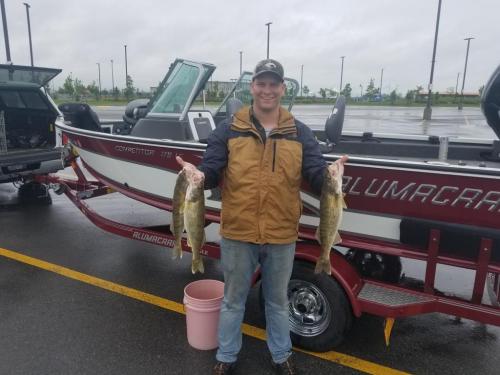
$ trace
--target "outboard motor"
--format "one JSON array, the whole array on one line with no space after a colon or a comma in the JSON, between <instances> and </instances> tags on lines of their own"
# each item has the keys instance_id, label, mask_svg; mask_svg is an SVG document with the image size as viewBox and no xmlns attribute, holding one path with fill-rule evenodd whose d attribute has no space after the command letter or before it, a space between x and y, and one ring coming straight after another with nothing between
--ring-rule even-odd
<instances>
[{"instance_id":1,"label":"outboard motor","mask_svg":"<svg viewBox=\"0 0 500 375\"><path fill-rule=\"evenodd\" d=\"M339 144L342 132L343 124L344 120L346 100L344 96L340 95L337 99L333 108L332 112L328 118L325 124L325 132L327 140L335 146Z\"/></svg>"},{"instance_id":2,"label":"outboard motor","mask_svg":"<svg viewBox=\"0 0 500 375\"><path fill-rule=\"evenodd\" d=\"M330 115L326 121L325 126L325 130L326 142L319 141L320 151L324 154L332 152L335 146L339 144L341 136L342 130L345 111L345 105L346 101L344 96L340 95L337 99Z\"/></svg>"},{"instance_id":3,"label":"outboard motor","mask_svg":"<svg viewBox=\"0 0 500 375\"><path fill-rule=\"evenodd\" d=\"M481 105L482 111L486 118L488 124L500 139L500 65L492 75L485 86L481 98ZM485 159L491 161L500 161L500 140L495 140L493 143L492 151L490 152L481 153L481 156Z\"/></svg>"},{"instance_id":4,"label":"outboard motor","mask_svg":"<svg viewBox=\"0 0 500 375\"><path fill-rule=\"evenodd\" d=\"M148 111L148 107L149 99L135 99L128 103L125 109L125 114L124 112L123 118L124 122L130 125L132 128L140 118L144 118Z\"/></svg>"},{"instance_id":5,"label":"outboard motor","mask_svg":"<svg viewBox=\"0 0 500 375\"><path fill-rule=\"evenodd\" d=\"M87 103L63 103L58 106L59 110L63 113L65 123L71 126L87 130L96 131L102 131L98 116L90 107Z\"/></svg>"}]
</instances>

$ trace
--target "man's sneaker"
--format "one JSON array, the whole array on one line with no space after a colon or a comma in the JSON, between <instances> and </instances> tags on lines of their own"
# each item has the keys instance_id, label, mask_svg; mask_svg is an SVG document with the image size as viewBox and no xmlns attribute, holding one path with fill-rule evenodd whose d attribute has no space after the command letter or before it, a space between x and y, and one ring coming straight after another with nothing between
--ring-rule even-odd
<instances>
[{"instance_id":1,"label":"man's sneaker","mask_svg":"<svg viewBox=\"0 0 500 375\"><path fill-rule=\"evenodd\" d=\"M227 375L231 374L235 367L235 362L231 363L229 363L217 361L213 369L212 374L213 375Z\"/></svg>"},{"instance_id":2,"label":"man's sneaker","mask_svg":"<svg viewBox=\"0 0 500 375\"><path fill-rule=\"evenodd\" d=\"M276 374L285 375L298 375L298 373L292 358L292 356L289 356L287 360L285 362L281 363L273 363L274 368Z\"/></svg>"}]
</instances>

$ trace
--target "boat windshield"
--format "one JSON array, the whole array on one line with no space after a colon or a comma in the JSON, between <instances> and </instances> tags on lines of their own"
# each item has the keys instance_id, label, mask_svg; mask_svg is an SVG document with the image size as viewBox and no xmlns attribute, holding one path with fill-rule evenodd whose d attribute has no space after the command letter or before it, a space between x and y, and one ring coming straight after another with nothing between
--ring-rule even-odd
<instances>
[{"instance_id":1,"label":"boat windshield","mask_svg":"<svg viewBox=\"0 0 500 375\"><path fill-rule=\"evenodd\" d=\"M222 103L217 110L215 114L222 114L226 112L226 102L231 98L239 99L244 105L250 105L252 98L250 91L250 86L253 74L250 72L243 72L239 79L230 92L224 99ZM293 102L298 92L299 85L297 81L289 78L285 78L284 82L286 86L285 96L282 98L281 102L282 106L287 107L290 112L293 105Z\"/></svg>"},{"instance_id":2,"label":"boat windshield","mask_svg":"<svg viewBox=\"0 0 500 375\"><path fill-rule=\"evenodd\" d=\"M167 79L167 81L159 89L163 89L163 91L152 107L150 113L153 114L175 114L179 116L183 113L185 108L188 103L201 72L200 66L193 65L183 62L175 65L172 72Z\"/></svg>"}]
</instances>

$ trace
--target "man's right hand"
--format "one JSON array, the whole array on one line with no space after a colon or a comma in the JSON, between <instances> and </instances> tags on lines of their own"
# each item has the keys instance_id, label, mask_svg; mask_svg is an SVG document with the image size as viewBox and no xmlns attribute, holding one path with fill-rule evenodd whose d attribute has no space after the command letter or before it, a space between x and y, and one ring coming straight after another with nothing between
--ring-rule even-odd
<instances>
[{"instance_id":1,"label":"man's right hand","mask_svg":"<svg viewBox=\"0 0 500 375\"><path fill-rule=\"evenodd\" d=\"M176 156L176 160L179 164L187 173L187 175L193 178L198 181L204 179L205 177L204 173L198 169L192 164L183 160L180 156Z\"/></svg>"}]
</instances>

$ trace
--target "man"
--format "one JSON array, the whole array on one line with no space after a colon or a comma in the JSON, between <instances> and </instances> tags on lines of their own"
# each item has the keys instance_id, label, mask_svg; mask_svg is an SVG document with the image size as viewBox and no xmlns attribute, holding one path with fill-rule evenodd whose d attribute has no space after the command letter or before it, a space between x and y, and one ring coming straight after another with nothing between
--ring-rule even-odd
<instances>
[{"instance_id":1,"label":"man","mask_svg":"<svg viewBox=\"0 0 500 375\"><path fill-rule=\"evenodd\" d=\"M241 326L252 276L259 264L261 268L262 286L265 303L267 342L276 372L283 374L297 374L290 357L292 348L289 329L287 287L291 274L302 206L300 196L302 176L318 194L322 185L324 170L327 166L311 130L279 105L285 93L284 70L280 63L271 59L260 61L256 66L250 87L253 103L252 107L244 107L233 116L232 120L221 123L210 136L204 158L198 169L178 157L178 162L186 169L205 178L205 189L213 188L223 180L221 222L221 260L224 273L225 287L218 331L219 346L216 356L217 361L212 374L229 374L233 370L242 342ZM337 162L341 168L348 157L344 156Z\"/></svg>"}]
</instances>

